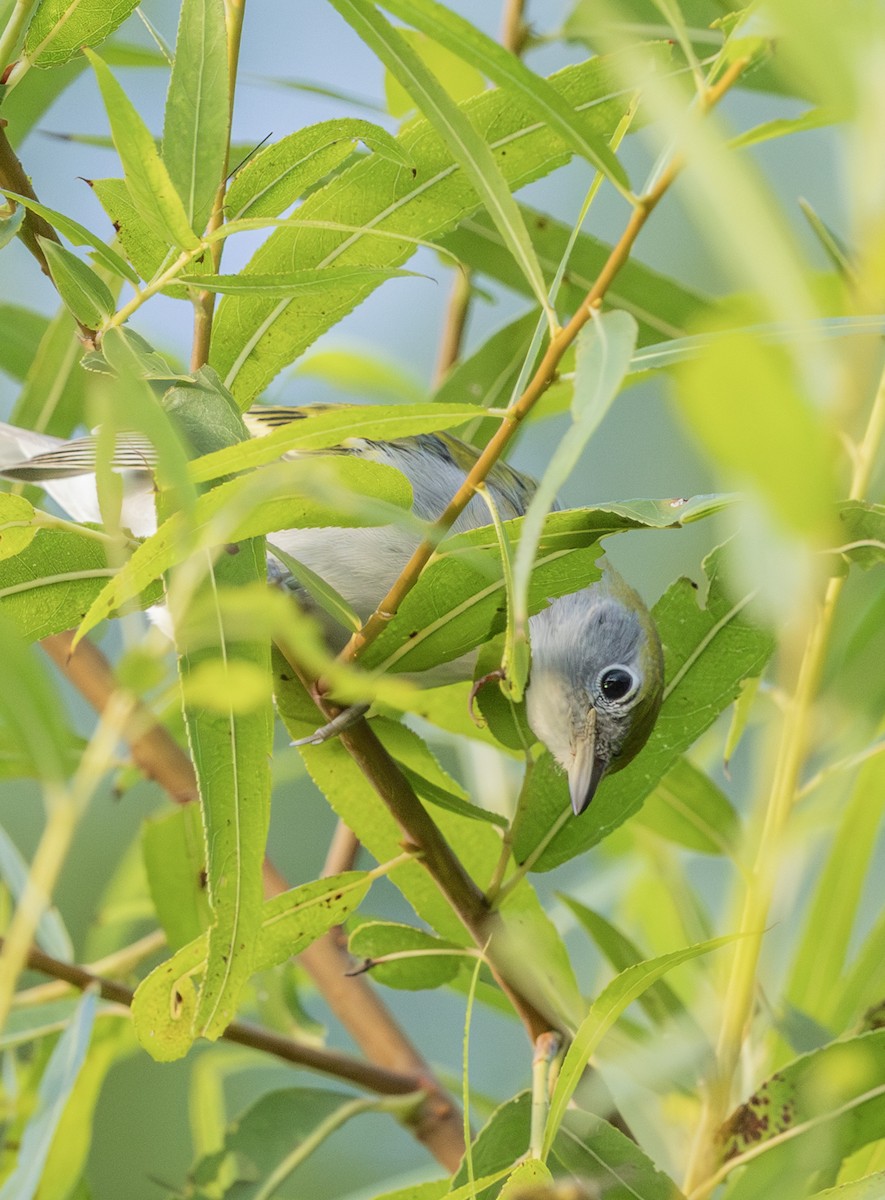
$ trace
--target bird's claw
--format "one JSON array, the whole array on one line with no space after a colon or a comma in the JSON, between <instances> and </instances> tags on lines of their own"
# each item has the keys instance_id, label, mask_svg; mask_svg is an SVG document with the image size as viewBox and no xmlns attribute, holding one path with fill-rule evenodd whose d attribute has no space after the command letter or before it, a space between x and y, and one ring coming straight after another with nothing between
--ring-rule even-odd
<instances>
[{"instance_id":1,"label":"bird's claw","mask_svg":"<svg viewBox=\"0 0 885 1200\"><path fill-rule=\"evenodd\" d=\"M320 745L338 735L356 723L369 709L370 705L353 705L344 709L328 722L310 734L292 741L290 745L297 747L308 745Z\"/></svg>"}]
</instances>

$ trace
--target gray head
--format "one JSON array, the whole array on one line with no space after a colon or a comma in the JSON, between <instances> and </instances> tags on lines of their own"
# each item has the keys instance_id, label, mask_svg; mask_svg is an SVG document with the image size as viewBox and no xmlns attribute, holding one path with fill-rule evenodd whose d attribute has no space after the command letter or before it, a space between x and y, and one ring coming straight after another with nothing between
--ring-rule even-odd
<instances>
[{"instance_id":1,"label":"gray head","mask_svg":"<svg viewBox=\"0 0 885 1200\"><path fill-rule=\"evenodd\" d=\"M552 601L548 607L531 619L532 668L526 699L529 724L538 738L545 743L568 775L573 812L578 816L589 804L604 775L624 767L646 743L660 708L663 689L663 658L659 639L651 617L639 597L610 566L605 565L602 578L588 588Z\"/></svg>"}]
</instances>

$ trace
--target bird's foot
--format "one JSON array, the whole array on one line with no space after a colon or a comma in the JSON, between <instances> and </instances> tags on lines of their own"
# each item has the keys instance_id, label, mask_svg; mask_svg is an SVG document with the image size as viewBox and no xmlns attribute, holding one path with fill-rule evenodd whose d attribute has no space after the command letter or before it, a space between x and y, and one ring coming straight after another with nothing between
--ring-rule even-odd
<instances>
[{"instance_id":1,"label":"bird's foot","mask_svg":"<svg viewBox=\"0 0 885 1200\"><path fill-rule=\"evenodd\" d=\"M302 738L294 740L290 744L296 747L307 745L320 745L337 736L360 720L369 709L370 705L353 705L344 709L328 722L310 734Z\"/></svg>"},{"instance_id":2,"label":"bird's foot","mask_svg":"<svg viewBox=\"0 0 885 1200\"><path fill-rule=\"evenodd\" d=\"M482 717L476 713L475 703L481 689L490 682L503 680L506 676L506 672L501 667L475 680L471 690L468 703L469 715L475 724L482 729L486 725Z\"/></svg>"}]
</instances>

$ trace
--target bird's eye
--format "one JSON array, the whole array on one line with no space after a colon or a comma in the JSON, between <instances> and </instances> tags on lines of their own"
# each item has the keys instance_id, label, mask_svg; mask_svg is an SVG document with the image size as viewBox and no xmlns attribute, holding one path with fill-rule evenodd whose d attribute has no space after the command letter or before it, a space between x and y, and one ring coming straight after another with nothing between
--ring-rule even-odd
<instances>
[{"instance_id":1,"label":"bird's eye","mask_svg":"<svg viewBox=\"0 0 885 1200\"><path fill-rule=\"evenodd\" d=\"M601 672L598 681L599 690L605 699L614 702L624 701L637 687L637 680L630 670L622 666L612 666Z\"/></svg>"}]
</instances>

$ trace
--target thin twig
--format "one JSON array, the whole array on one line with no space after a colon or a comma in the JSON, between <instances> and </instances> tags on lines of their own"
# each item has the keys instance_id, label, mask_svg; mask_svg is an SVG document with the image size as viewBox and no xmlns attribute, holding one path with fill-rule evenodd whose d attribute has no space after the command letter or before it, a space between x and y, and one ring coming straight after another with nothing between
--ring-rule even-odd
<instances>
[{"instance_id":1,"label":"thin twig","mask_svg":"<svg viewBox=\"0 0 885 1200\"><path fill-rule=\"evenodd\" d=\"M459 361L469 307L471 292L471 279L469 271L465 269L456 269L445 315L434 373L434 387L439 387L450 370Z\"/></svg>"}]
</instances>

